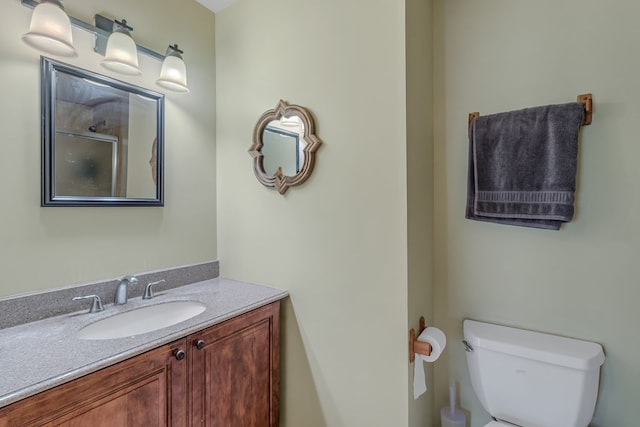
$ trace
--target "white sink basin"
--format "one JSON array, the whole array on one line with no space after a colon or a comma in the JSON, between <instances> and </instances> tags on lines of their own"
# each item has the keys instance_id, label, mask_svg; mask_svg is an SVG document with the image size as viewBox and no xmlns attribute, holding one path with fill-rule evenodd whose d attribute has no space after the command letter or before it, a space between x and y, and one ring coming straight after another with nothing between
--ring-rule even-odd
<instances>
[{"instance_id":1,"label":"white sink basin","mask_svg":"<svg viewBox=\"0 0 640 427\"><path fill-rule=\"evenodd\" d=\"M206 306L200 302L190 301L174 301L146 306L111 316L86 326L76 333L79 339L92 340L102 340L129 337L161 329L187 320L205 311Z\"/></svg>"}]
</instances>

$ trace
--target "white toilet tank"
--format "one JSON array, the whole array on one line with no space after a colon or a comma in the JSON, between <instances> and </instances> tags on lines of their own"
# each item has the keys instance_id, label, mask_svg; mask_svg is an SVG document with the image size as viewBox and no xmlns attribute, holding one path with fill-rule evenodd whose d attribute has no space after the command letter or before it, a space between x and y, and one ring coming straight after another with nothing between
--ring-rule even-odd
<instances>
[{"instance_id":1,"label":"white toilet tank","mask_svg":"<svg viewBox=\"0 0 640 427\"><path fill-rule=\"evenodd\" d=\"M524 427L587 427L593 416L598 392L600 367L605 359L602 347L596 343L469 320L464 320L463 327L467 359L473 389L486 411L496 419Z\"/></svg>"}]
</instances>

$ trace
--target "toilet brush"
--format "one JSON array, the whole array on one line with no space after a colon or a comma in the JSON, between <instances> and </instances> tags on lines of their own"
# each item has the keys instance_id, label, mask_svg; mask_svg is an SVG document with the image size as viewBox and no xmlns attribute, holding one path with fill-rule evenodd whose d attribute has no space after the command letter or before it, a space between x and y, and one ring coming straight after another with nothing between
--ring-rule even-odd
<instances>
[{"instance_id":1,"label":"toilet brush","mask_svg":"<svg viewBox=\"0 0 640 427\"><path fill-rule=\"evenodd\" d=\"M441 416L441 427L466 427L466 416L463 411L456 407L456 388L454 383L451 383L449 389L449 394L450 406L442 408L440 412Z\"/></svg>"}]
</instances>

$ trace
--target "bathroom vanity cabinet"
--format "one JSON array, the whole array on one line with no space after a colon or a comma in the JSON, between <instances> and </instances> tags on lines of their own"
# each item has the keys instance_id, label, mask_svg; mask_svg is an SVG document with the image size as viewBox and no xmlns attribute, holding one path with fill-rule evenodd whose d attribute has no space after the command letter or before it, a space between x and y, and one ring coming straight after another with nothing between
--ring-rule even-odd
<instances>
[{"instance_id":1,"label":"bathroom vanity cabinet","mask_svg":"<svg viewBox=\"0 0 640 427\"><path fill-rule=\"evenodd\" d=\"M131 427L148 426L277 427L279 422L279 302L276 301L160 347L25 399L0 409L0 427L31 426L126 426ZM42 357L47 357L46 349L42 349Z\"/></svg>"}]
</instances>

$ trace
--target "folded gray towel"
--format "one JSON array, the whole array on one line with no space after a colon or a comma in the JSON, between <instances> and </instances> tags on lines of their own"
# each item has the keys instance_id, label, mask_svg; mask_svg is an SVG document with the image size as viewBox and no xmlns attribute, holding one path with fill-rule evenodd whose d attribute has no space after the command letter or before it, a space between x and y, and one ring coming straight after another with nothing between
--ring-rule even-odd
<instances>
[{"instance_id":1,"label":"folded gray towel","mask_svg":"<svg viewBox=\"0 0 640 427\"><path fill-rule=\"evenodd\" d=\"M478 117L472 121L469 140L469 168L466 218L503 224L559 230L561 223L572 220L578 149L578 133L584 117L584 104L576 103L544 106Z\"/></svg>"}]
</instances>

